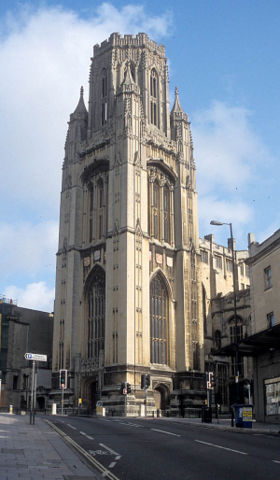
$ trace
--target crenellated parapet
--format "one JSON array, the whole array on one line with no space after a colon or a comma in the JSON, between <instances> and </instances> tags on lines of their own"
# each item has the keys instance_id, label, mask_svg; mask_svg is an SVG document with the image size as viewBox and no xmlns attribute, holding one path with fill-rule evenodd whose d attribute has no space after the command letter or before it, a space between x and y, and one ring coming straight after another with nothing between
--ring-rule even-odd
<instances>
[{"instance_id":1,"label":"crenellated parapet","mask_svg":"<svg viewBox=\"0 0 280 480\"><path fill-rule=\"evenodd\" d=\"M154 41L150 39L147 34L143 33L138 33L135 37L132 35L125 35L123 36L119 33L112 33L109 38L101 43L94 46L94 56L102 55L108 50L113 47L123 47L127 46L140 48L138 47L148 48L152 52L156 52L160 57L165 57L165 48L162 44L158 44Z\"/></svg>"}]
</instances>

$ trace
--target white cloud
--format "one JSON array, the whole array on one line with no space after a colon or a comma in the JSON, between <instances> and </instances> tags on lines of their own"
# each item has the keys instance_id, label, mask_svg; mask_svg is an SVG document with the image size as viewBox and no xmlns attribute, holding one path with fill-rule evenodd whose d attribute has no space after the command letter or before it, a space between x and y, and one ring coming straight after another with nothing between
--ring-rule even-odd
<instances>
[{"instance_id":1,"label":"white cloud","mask_svg":"<svg viewBox=\"0 0 280 480\"><path fill-rule=\"evenodd\" d=\"M248 190L260 179L258 170L265 160L267 165L272 159L271 154L254 131L250 121L250 113L246 108L229 105L220 101L213 101L210 107L202 111L194 113L192 127L194 141L197 172L198 205L201 234L209 233L210 228L209 223L212 218L224 222L231 222L234 226L235 236L242 239L243 249L246 245L247 229L254 217L251 198L249 201ZM220 241L225 234L215 228L215 234Z\"/></svg>"},{"instance_id":2,"label":"white cloud","mask_svg":"<svg viewBox=\"0 0 280 480\"><path fill-rule=\"evenodd\" d=\"M12 299L18 306L42 311L52 312L54 307L54 289L48 287L42 280L41 282L33 283L29 284L24 288L20 288L12 285L7 287L4 293L4 297Z\"/></svg>"},{"instance_id":3,"label":"white cloud","mask_svg":"<svg viewBox=\"0 0 280 480\"><path fill-rule=\"evenodd\" d=\"M252 209L243 201L231 202L228 200L220 200L214 197L215 196L205 195L200 199L199 204L199 217L202 219L206 219L209 226L210 220L214 219L227 222L231 222L235 224L239 224L246 225L251 218L252 214Z\"/></svg>"},{"instance_id":4,"label":"white cloud","mask_svg":"<svg viewBox=\"0 0 280 480\"><path fill-rule=\"evenodd\" d=\"M114 31L135 33L146 30L154 38L167 34L171 20L168 12L153 17L140 6L128 5L118 9L108 3L102 3L94 12L90 18L82 19L74 12L60 8L19 8L15 17L11 13L4 27L0 41L0 63L5 66L5 74L0 76L0 97L1 119L0 138L2 165L2 175L6 180L2 187L2 195L8 195L12 199L19 199L29 205L36 205L38 209L49 205L56 214L58 207L64 144L69 115L74 109L78 100L80 85L87 85L90 60L93 45L102 41Z\"/></svg>"},{"instance_id":5,"label":"white cloud","mask_svg":"<svg viewBox=\"0 0 280 480\"><path fill-rule=\"evenodd\" d=\"M0 258L0 268L2 280L16 274L19 276L23 274L27 276L36 276L40 272L44 273L53 272L55 267L55 254L57 250L58 240L58 225L56 222L48 221L34 225L29 222L24 222L17 224L0 224L0 247L2 254Z\"/></svg>"},{"instance_id":6,"label":"white cloud","mask_svg":"<svg viewBox=\"0 0 280 480\"><path fill-rule=\"evenodd\" d=\"M230 194L234 189L242 187L256 174L256 168L261 160L270 158L271 155L254 132L250 124L250 113L246 108L231 106L219 101L214 101L209 109L195 113L193 116L193 122L192 129L195 142L196 160L198 170L199 190L200 195L214 191L219 186L220 191L226 192Z\"/></svg>"}]
</instances>

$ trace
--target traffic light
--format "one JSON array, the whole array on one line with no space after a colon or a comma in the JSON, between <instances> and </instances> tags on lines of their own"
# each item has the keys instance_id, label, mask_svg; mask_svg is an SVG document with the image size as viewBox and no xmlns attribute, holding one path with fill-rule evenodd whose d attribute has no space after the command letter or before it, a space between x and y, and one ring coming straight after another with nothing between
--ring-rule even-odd
<instances>
[{"instance_id":1,"label":"traffic light","mask_svg":"<svg viewBox=\"0 0 280 480\"><path fill-rule=\"evenodd\" d=\"M213 390L215 385L214 377L214 373L212 372L208 372L206 373L207 385L207 389L209 390Z\"/></svg>"},{"instance_id":2,"label":"traffic light","mask_svg":"<svg viewBox=\"0 0 280 480\"><path fill-rule=\"evenodd\" d=\"M122 382L120 389L120 393L123 395L126 395L127 393L127 382Z\"/></svg>"},{"instance_id":3,"label":"traffic light","mask_svg":"<svg viewBox=\"0 0 280 480\"><path fill-rule=\"evenodd\" d=\"M123 395L128 395L126 394L131 393L131 384L127 382L123 382L121 385L120 389L120 393Z\"/></svg>"},{"instance_id":4,"label":"traffic light","mask_svg":"<svg viewBox=\"0 0 280 480\"><path fill-rule=\"evenodd\" d=\"M150 375L148 374L142 374L141 377L141 389L148 389L150 385Z\"/></svg>"},{"instance_id":5,"label":"traffic light","mask_svg":"<svg viewBox=\"0 0 280 480\"><path fill-rule=\"evenodd\" d=\"M67 387L67 370L63 369L61 369L60 372L60 380L59 385L61 389L66 389Z\"/></svg>"}]
</instances>

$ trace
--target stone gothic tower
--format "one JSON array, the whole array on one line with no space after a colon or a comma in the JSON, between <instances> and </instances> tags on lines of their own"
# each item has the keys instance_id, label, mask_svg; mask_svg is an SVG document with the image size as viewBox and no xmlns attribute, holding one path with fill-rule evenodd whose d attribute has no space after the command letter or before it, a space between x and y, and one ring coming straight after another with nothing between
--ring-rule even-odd
<instances>
[{"instance_id":1,"label":"stone gothic tower","mask_svg":"<svg viewBox=\"0 0 280 480\"><path fill-rule=\"evenodd\" d=\"M164 47L151 40L143 33L134 36L114 33L109 39L94 47L89 83L89 109L85 107L82 90L76 110L71 114L65 147L61 200L59 246L57 261L53 363L54 372L65 367L69 372L69 382L65 398L76 407L80 397L86 407L94 410L97 400L101 400L109 413L123 413L126 402L126 414L136 415L143 411L145 396L147 414L156 408L171 409L175 415L179 407L193 405L200 398L202 386L203 354L203 333L199 271L199 251L196 178L190 123L182 109L176 88L174 105L170 114L167 61ZM141 390L141 374L150 374L150 385L147 392ZM131 385L131 391L124 400L119 388L124 381Z\"/></svg>"}]
</instances>

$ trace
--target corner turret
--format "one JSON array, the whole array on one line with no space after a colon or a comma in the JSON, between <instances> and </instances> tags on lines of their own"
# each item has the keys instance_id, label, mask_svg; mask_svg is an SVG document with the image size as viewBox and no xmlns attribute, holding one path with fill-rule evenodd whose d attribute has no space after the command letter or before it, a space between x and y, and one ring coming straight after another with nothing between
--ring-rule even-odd
<instances>
[{"instance_id":1,"label":"corner turret","mask_svg":"<svg viewBox=\"0 0 280 480\"><path fill-rule=\"evenodd\" d=\"M88 114L87 110L85 106L83 95L83 87L81 87L80 92L80 97L76 108L70 116L70 120L68 124L68 128L65 145L65 163L72 163L77 161L77 156L79 148L78 145L86 139L87 134Z\"/></svg>"}]
</instances>

